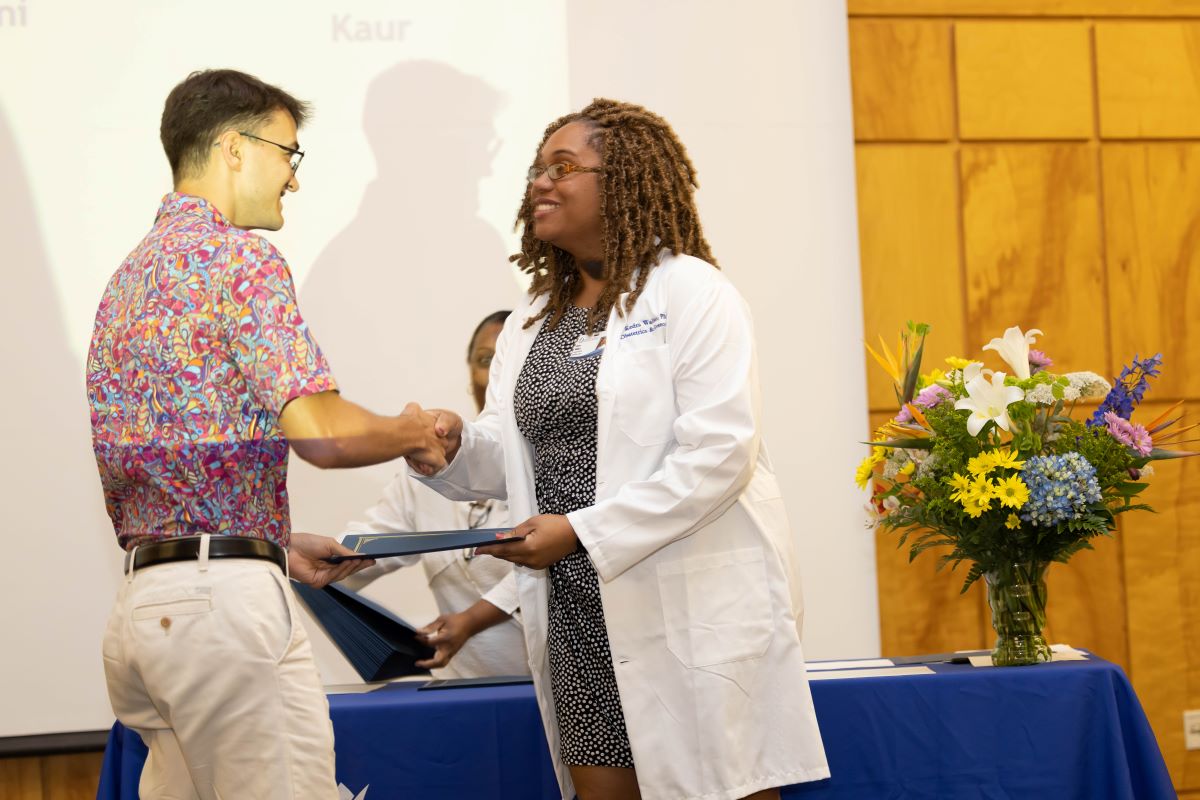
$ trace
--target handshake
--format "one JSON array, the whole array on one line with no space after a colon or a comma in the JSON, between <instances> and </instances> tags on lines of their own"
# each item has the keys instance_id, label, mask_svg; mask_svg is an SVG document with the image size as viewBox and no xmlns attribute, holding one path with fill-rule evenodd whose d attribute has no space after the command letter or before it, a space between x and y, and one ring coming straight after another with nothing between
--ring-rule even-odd
<instances>
[{"instance_id":1,"label":"handshake","mask_svg":"<svg viewBox=\"0 0 1200 800\"><path fill-rule=\"evenodd\" d=\"M412 469L425 476L433 475L453 460L460 446L463 423L461 417L454 412L442 409L423 409L417 403L408 403L400 417L409 420L414 429L414 434L419 437L415 445L404 457Z\"/></svg>"}]
</instances>

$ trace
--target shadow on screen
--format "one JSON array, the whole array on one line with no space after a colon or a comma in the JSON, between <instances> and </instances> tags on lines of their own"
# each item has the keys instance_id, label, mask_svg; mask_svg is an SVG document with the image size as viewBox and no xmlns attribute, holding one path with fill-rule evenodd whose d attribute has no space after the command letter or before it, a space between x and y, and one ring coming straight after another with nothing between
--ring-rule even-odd
<instances>
[{"instance_id":1,"label":"shadow on screen","mask_svg":"<svg viewBox=\"0 0 1200 800\"><path fill-rule=\"evenodd\" d=\"M10 560L0 598L12 612L0 674L0 706L29 695L44 704L58 675L46 666L62 660L61 650L79 637L79 625L97 626L85 633L98 636L100 620L81 618L80 604L106 607L111 595L95 595L106 587L104 552L116 552L115 539L103 516L99 481L91 450L83 368L68 343L60 302L42 232L54 230L38 218L29 176L4 108L0 106L0 241L4 251L3 289L0 293L0 357L4 372L4 413L0 415L0 440L3 444L3 537ZM25 709L12 708L1 726L37 724L23 717ZM96 577L83 587L78 579L83 568ZM69 226L59 231L70 236Z\"/></svg>"},{"instance_id":2,"label":"shadow on screen","mask_svg":"<svg viewBox=\"0 0 1200 800\"><path fill-rule=\"evenodd\" d=\"M82 364L69 348L59 299L26 170L4 109L0 106L0 237L5 253L4 288L0 295L0 352L5 374L4 414L0 416L0 437L5 449L4 492L15 501L4 505L4 527L41 551L55 545L65 549L76 536L96 537L96 531L84 531L84 526L93 521L100 486L92 456ZM80 473L96 478L92 484L80 485Z\"/></svg>"},{"instance_id":3,"label":"shadow on screen","mask_svg":"<svg viewBox=\"0 0 1200 800\"><path fill-rule=\"evenodd\" d=\"M362 124L377 163L377 177L364 190L358 213L319 256L300 290L300 308L327 356L345 396L379 413L396 414L409 400L473 415L466 368L467 341L478 320L498 308L511 308L519 295L502 237L479 213L479 183L489 176L498 141L494 123L502 95L484 81L436 61L413 61L397 64L373 79L368 88ZM294 517L329 534L377 500L377 482L355 471L319 473L293 459L288 482ZM522 186L513 186L514 213Z\"/></svg>"}]
</instances>

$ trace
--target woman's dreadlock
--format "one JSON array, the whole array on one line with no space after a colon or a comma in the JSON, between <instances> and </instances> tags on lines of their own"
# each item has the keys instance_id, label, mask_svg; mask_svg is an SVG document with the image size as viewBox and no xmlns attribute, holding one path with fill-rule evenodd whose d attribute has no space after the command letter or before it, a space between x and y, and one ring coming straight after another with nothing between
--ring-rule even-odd
<instances>
[{"instance_id":1,"label":"woman's dreadlock","mask_svg":"<svg viewBox=\"0 0 1200 800\"><path fill-rule=\"evenodd\" d=\"M547 127L537 153L553 133L571 122L581 122L590 128L589 144L602 156L600 182L603 250L602 275L607 281L595 309L589 315L589 323L609 313L622 292L630 292L620 313L628 312L640 295L662 247L676 255L687 254L717 266L704 237L694 200L695 170L681 141L664 119L637 105L599 98L581 111L559 118ZM523 228L520 252L509 259L532 276L531 295L549 294L547 307L524 323L526 328L549 314L548 326L555 327L582 284L572 255L534 236L532 192L526 191L514 227ZM636 271L636 285L630 285Z\"/></svg>"}]
</instances>

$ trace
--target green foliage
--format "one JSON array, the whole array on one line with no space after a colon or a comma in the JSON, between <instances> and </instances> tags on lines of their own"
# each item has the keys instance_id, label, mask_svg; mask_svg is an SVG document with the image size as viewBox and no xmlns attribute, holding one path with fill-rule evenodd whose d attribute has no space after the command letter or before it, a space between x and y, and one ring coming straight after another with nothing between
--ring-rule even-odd
<instances>
[{"instance_id":1,"label":"green foliage","mask_svg":"<svg viewBox=\"0 0 1200 800\"><path fill-rule=\"evenodd\" d=\"M902 395L900 404L911 402L915 393L920 373L920 368L923 356L924 340L930 329L930 325L923 323L913 323L910 319L906 324L906 330L901 333L904 354ZM913 350L913 341L917 342L915 352Z\"/></svg>"},{"instance_id":2,"label":"green foliage","mask_svg":"<svg viewBox=\"0 0 1200 800\"><path fill-rule=\"evenodd\" d=\"M1102 487L1116 486L1128 481L1130 469L1134 467L1135 456L1123 445L1107 433L1104 427L1089 428L1081 421L1070 419L1061 425L1058 436L1048 445L1048 452L1055 454L1063 454L1074 451L1079 453L1095 468L1098 481Z\"/></svg>"}]
</instances>

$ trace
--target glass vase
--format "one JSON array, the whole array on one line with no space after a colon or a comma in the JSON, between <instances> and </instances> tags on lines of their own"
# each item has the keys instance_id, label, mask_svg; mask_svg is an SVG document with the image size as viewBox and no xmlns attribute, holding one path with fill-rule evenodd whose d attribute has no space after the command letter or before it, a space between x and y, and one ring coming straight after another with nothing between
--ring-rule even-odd
<instances>
[{"instance_id":1,"label":"glass vase","mask_svg":"<svg viewBox=\"0 0 1200 800\"><path fill-rule=\"evenodd\" d=\"M1041 634L1045 623L1046 593L1045 574L1048 565L1042 561L998 565L995 569L984 573L992 616L992 623L998 635L991 655L995 666L1016 666L1051 661L1051 650Z\"/></svg>"}]
</instances>

